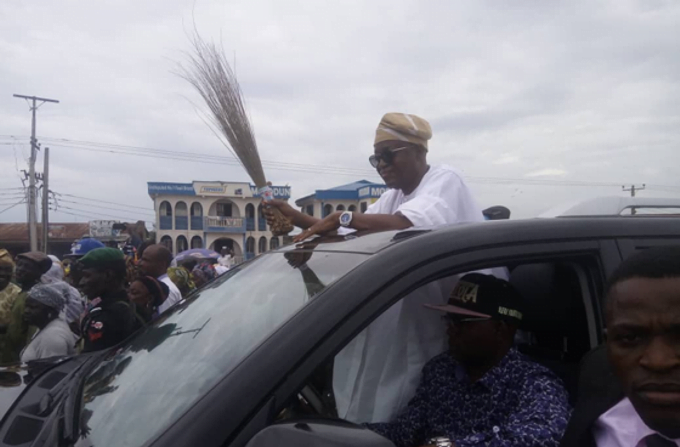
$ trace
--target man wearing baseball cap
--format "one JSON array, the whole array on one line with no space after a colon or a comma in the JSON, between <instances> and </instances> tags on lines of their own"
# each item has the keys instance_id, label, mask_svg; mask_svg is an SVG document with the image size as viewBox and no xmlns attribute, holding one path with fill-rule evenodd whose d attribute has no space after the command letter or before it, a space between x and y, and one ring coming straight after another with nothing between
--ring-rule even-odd
<instances>
[{"instance_id":1,"label":"man wearing baseball cap","mask_svg":"<svg viewBox=\"0 0 680 447\"><path fill-rule=\"evenodd\" d=\"M425 365L417 392L405 411L391 423L369 424L369 428L386 437L400 447L422 446L430 444L460 446L494 445L531 447L558 446L569 417L568 395L561 382L553 373L522 355L513 346L515 333L522 320L523 314L522 298L507 281L479 273L466 274L459 282L445 305L426 305L431 309L442 312L446 322L449 341L449 351L434 358Z\"/></svg>"}]
</instances>

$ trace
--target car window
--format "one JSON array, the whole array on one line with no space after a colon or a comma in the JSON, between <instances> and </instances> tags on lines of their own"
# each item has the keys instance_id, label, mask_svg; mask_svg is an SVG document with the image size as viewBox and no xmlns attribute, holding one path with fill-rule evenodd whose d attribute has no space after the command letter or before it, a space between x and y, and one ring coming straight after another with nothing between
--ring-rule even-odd
<instances>
[{"instance_id":1,"label":"car window","mask_svg":"<svg viewBox=\"0 0 680 447\"><path fill-rule=\"evenodd\" d=\"M426 361L449 350L445 324L441 319L442 313L425 308L423 304L437 302L436 294L447 296L461 275L456 275L429 283L395 303L345 346L337 355L320 365L278 415L278 420L315 415L342 419L357 423L369 422L361 411L349 405L346 398L361 389L362 397L373 396L375 405L394 409L391 416L397 415L414 395L398 386L391 387L390 382L399 383L382 371L380 375L365 374L362 368L367 368L366 356L384 357L383 362L394 362L393 369L409 370L416 379ZM574 397L579 360L592 348L589 341L589 325L586 315L587 308L592 306L593 297L582 286L580 274L591 271L574 262L542 262L512 265L509 269L509 280L522 295L525 303L524 320L515 338L517 350L551 370L561 378L571 396ZM415 334L409 343L401 343L409 351L393 357L383 349L367 350L365 341L371 338L373 343L381 336L393 339L402 338L406 339ZM405 314L412 323L400 321L401 333L380 333L375 330L387 319L398 317L403 319ZM388 346L387 341L376 345ZM417 372L412 370L417 362ZM492 270L498 274L500 268Z\"/></svg>"},{"instance_id":2,"label":"car window","mask_svg":"<svg viewBox=\"0 0 680 447\"><path fill-rule=\"evenodd\" d=\"M269 253L226 274L166 317L152 325L122 347L112 352L88 376L84 385L81 430L88 434L87 445L128 446L142 445L180 417L188 408L234 368L256 347L322 290L365 260L367 256L348 253L315 253L303 252Z\"/></svg>"}]
</instances>

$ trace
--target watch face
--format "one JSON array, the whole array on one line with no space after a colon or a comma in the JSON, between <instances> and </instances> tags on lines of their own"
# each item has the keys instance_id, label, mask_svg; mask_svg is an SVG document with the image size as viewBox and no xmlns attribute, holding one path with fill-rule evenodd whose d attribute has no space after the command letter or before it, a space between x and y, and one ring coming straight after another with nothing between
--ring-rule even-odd
<instances>
[{"instance_id":1,"label":"watch face","mask_svg":"<svg viewBox=\"0 0 680 447\"><path fill-rule=\"evenodd\" d=\"M340 221L341 225L348 225L351 221L352 215L349 213L343 213L340 217Z\"/></svg>"}]
</instances>

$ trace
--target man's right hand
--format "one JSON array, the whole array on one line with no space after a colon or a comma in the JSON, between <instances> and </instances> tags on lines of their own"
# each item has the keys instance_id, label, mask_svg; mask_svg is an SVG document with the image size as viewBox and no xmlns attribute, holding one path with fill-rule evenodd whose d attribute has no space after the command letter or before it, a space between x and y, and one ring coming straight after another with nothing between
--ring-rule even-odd
<instances>
[{"instance_id":1,"label":"man's right hand","mask_svg":"<svg viewBox=\"0 0 680 447\"><path fill-rule=\"evenodd\" d=\"M263 212L268 224L271 225L273 221L273 217L272 208L277 208L285 217L294 222L295 216L298 212L285 201L278 199L274 199L267 202L263 202Z\"/></svg>"},{"instance_id":2,"label":"man's right hand","mask_svg":"<svg viewBox=\"0 0 680 447\"><path fill-rule=\"evenodd\" d=\"M277 199L274 199L263 203L263 213L268 224L271 228L274 219L272 211L273 207L277 209L296 226L305 229L307 229L319 220L311 216L306 215L295 209L286 201Z\"/></svg>"}]
</instances>

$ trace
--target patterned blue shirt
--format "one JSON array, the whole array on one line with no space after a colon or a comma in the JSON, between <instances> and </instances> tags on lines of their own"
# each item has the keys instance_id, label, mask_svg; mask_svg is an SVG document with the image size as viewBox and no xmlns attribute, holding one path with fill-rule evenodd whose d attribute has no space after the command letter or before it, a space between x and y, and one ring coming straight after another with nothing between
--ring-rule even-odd
<instances>
[{"instance_id":1,"label":"patterned blue shirt","mask_svg":"<svg viewBox=\"0 0 680 447\"><path fill-rule=\"evenodd\" d=\"M512 349L497 366L488 371L480 380L471 383L460 364L448 353L437 356L425 365L416 394L402 414L392 423L366 424L370 429L388 438L399 447L412 447L425 445L428 439L437 436L448 436L456 447L480 446L517 447L543 447L558 446L567 424L570 414L568 395L559 379L551 372Z\"/></svg>"}]
</instances>

